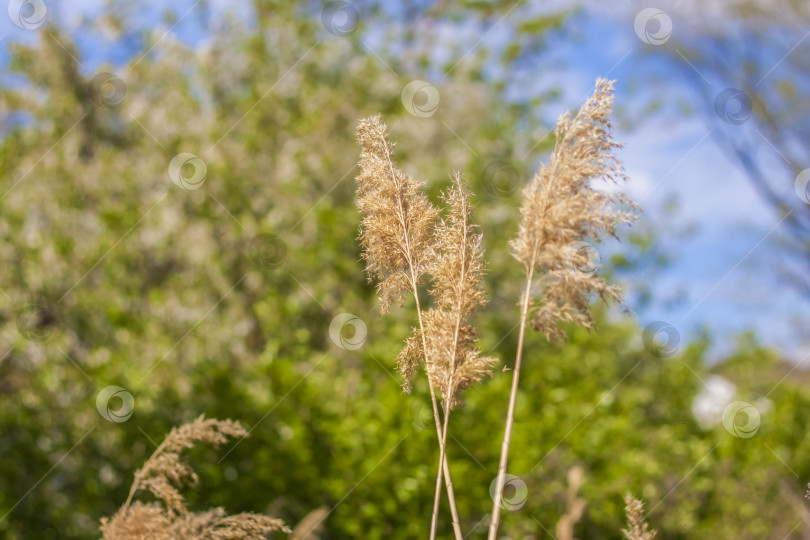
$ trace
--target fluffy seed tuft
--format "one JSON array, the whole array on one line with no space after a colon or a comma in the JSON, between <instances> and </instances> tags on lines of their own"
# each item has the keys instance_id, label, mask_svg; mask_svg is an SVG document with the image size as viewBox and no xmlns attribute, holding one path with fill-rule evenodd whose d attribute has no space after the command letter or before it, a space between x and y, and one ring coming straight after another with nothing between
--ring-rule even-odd
<instances>
[{"instance_id":1,"label":"fluffy seed tuft","mask_svg":"<svg viewBox=\"0 0 810 540\"><path fill-rule=\"evenodd\" d=\"M523 191L519 234L510 244L514 257L523 264L527 275L537 274L540 282L535 291L543 302L533 305L532 326L555 342L565 341L566 335L559 327L560 323L571 322L590 329L593 323L589 311L590 298L595 295L607 300L619 300L619 289L609 285L596 272L580 271L587 262L587 252L571 247L589 237L598 241L605 234L615 236L615 229L621 223L629 223L636 219L637 205L621 193L611 193L595 190L591 184L594 180L603 179L616 183L626 180L621 163L613 152L622 145L612 139L609 117L614 99L612 82L599 78L593 95L573 118L567 113L560 117L556 130L556 144L548 165L543 165ZM623 205L627 210L617 209Z\"/></svg>"},{"instance_id":2,"label":"fluffy seed tuft","mask_svg":"<svg viewBox=\"0 0 810 540\"><path fill-rule=\"evenodd\" d=\"M491 373L491 369L496 359L484 356L475 345L477 341L477 329L470 322L486 302L483 286L484 263L483 259L482 236L470 222L472 209L465 183L460 174L456 172L453 185L445 194L443 198L450 210L447 218L442 220L436 228L436 238L430 270L433 277L433 286L430 292L436 305L425 313L425 332L427 351L427 372L435 387L440 389L444 399L452 409L460 403L459 396L461 392Z\"/></svg>"},{"instance_id":3,"label":"fluffy seed tuft","mask_svg":"<svg viewBox=\"0 0 810 540\"><path fill-rule=\"evenodd\" d=\"M369 281L376 279L383 313L387 312L392 301L402 302L403 294L412 288L426 272L432 240L431 235L438 213L423 193L424 184L396 168L393 159L394 148L388 137L387 128L378 115L360 121L357 131L357 138L362 150L359 164L361 173L356 177L357 187L356 204L362 215L359 238L363 249L363 257L366 263Z\"/></svg>"},{"instance_id":4,"label":"fluffy seed tuft","mask_svg":"<svg viewBox=\"0 0 810 540\"><path fill-rule=\"evenodd\" d=\"M220 507L198 513L190 513L178 488L184 485L196 485L198 477L191 467L180 460L181 453L201 442L218 446L227 441L228 437L244 437L249 435L239 423L229 420L206 419L201 415L194 422L173 428L142 468L135 473L135 478L126 503L114 516L100 520L104 540L133 540L145 538L167 540L178 538L216 540L242 539L261 540L278 531L291 532L281 520L262 515L247 513L229 516ZM147 504L131 500L139 490L148 490L160 501Z\"/></svg>"},{"instance_id":5,"label":"fluffy seed tuft","mask_svg":"<svg viewBox=\"0 0 810 540\"><path fill-rule=\"evenodd\" d=\"M653 540L656 534L656 530L649 530L644 517L643 503L629 494L625 495L626 515L628 529L623 529L622 531L628 540Z\"/></svg>"}]
</instances>

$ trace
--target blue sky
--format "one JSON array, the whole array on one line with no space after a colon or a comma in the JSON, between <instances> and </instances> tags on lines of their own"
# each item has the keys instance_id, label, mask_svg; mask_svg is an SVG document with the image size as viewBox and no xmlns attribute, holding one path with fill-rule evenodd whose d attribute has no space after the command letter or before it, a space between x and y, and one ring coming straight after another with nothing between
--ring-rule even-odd
<instances>
[{"instance_id":1,"label":"blue sky","mask_svg":"<svg viewBox=\"0 0 810 540\"><path fill-rule=\"evenodd\" d=\"M772 268L780 255L775 247L778 218L757 196L736 164L725 156L709 134L712 125L696 115L682 114L675 105L681 101L698 108L704 106L663 51L640 40L632 26L638 9L628 8L609 12L584 10L561 39L552 39L543 60L556 67L543 73L554 73L554 81L534 81L530 66L515 76L539 88L558 87L563 91L556 107L548 107L547 118L550 123L565 109L578 106L591 91L597 75L618 79L617 103L633 118L638 114L633 105L659 98L666 104L662 113L641 118L631 129L618 121L617 137L626 144L622 154L630 180L628 192L645 207L645 220L661 224L662 207L675 196L679 210L670 224L672 236L663 239L675 257L673 265L653 276L652 289L658 301L641 313L641 322L663 320L675 326L686 340L708 327L715 339L714 356L732 349L736 333L755 328L761 341L781 348L788 357L797 358L810 350L803 342L798 321L807 320L810 307L780 280ZM144 28L161 20L164 12L171 9L179 15L188 14L171 32L181 40L198 46L204 39L194 1L170 2L140 1L137 15ZM83 55L85 71L93 72L103 60L119 65L128 59L127 47L111 49L89 35L77 39ZM75 27L82 15L93 16L105 4L104 0L84 0L76 2L46 2L50 16L56 17L68 28ZM31 40L35 33L16 28L7 17L1 17L0 32L4 40ZM209 1L212 16L218 16L228 8L249 17L241 2ZM691 224L698 225L694 236L680 239L675 230ZM507 37L497 29L485 38L495 43ZM681 302L666 302L680 291L685 293Z\"/></svg>"}]
</instances>

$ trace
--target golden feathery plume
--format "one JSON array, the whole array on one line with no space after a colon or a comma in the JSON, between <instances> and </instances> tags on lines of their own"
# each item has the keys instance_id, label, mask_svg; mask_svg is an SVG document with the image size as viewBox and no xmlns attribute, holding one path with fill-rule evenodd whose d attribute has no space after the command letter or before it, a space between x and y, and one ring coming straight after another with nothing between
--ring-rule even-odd
<instances>
[{"instance_id":1,"label":"golden feathery plume","mask_svg":"<svg viewBox=\"0 0 810 540\"><path fill-rule=\"evenodd\" d=\"M441 221L436 230L436 243L430 271L433 277L433 286L430 292L436 305L425 313L425 331L427 346L427 371L435 387L439 388L447 405L451 409L459 404L460 392L489 375L496 359L484 356L475 345L477 341L477 330L470 321L486 303L483 285L484 264L483 260L482 235L476 232L477 227L470 223L471 207L465 183L460 173L454 175L454 184L443 197L450 210L449 216Z\"/></svg>"},{"instance_id":2,"label":"golden feathery plume","mask_svg":"<svg viewBox=\"0 0 810 540\"><path fill-rule=\"evenodd\" d=\"M137 472L125 506L129 504L137 491L145 489L151 491L154 496L165 503L170 512L179 513L187 512L185 501L177 488L185 483L195 487L198 481L197 475L189 465L181 461L181 453L185 450L191 448L198 442L204 442L217 446L227 441L227 436L242 437L248 435L239 423L229 420L206 419L202 415L194 421L172 429L161 444L143 466Z\"/></svg>"},{"instance_id":3,"label":"golden feathery plume","mask_svg":"<svg viewBox=\"0 0 810 540\"><path fill-rule=\"evenodd\" d=\"M439 212L423 193L423 183L397 169L393 160L393 144L388 140L387 128L377 114L361 121L357 131L357 138L362 150L360 159L356 203L362 215L360 238L370 282L376 278L382 313L386 313L392 301L402 302L404 293L410 289L414 296L419 326L407 340L398 358L398 368L403 377L403 389L410 393L413 378L419 367L426 359L426 335L418 288L421 277L429 270L430 259L433 255L434 229ZM430 394L435 425L440 446L440 466L443 470L455 538L460 540L462 536L449 468L444 455L445 440L442 436L442 426L433 380L429 375ZM434 516L431 539L435 538L435 515L438 504L434 504ZM442 489L439 482L437 493Z\"/></svg>"},{"instance_id":4,"label":"golden feathery plume","mask_svg":"<svg viewBox=\"0 0 810 540\"><path fill-rule=\"evenodd\" d=\"M418 282L426 271L429 258L432 232L438 213L423 192L424 184L396 168L393 161L394 147L389 140L386 126L378 115L360 121L357 131L357 137L362 150L359 166L361 170L356 179L358 185L356 203L362 215L359 235L370 281L377 280L382 312L386 312L392 301L401 301L405 292L411 290L413 281Z\"/></svg>"},{"instance_id":5,"label":"golden feathery plume","mask_svg":"<svg viewBox=\"0 0 810 540\"><path fill-rule=\"evenodd\" d=\"M626 180L622 165L613 152L622 146L610 136L611 125L609 119L613 104L613 82L599 78L594 94L573 119L566 113L560 117L556 130L556 144L548 165L543 165L524 190L519 234L510 244L514 255L522 264L526 273L540 276L539 292L542 296L542 303L536 307L531 322L535 330L542 331L551 340L559 342L565 339L565 334L557 325L563 322L572 322L590 329L592 321L589 311L589 300L594 293L605 299L619 299L619 289L609 285L595 271L593 261L589 261L589 246L582 241L589 236L597 240L604 234L614 236L618 224L631 222L637 217L634 212L617 209L617 205L625 205L631 209L638 209L637 205L621 193L610 193L594 189L590 182L599 178L614 182Z\"/></svg>"},{"instance_id":6,"label":"golden feathery plume","mask_svg":"<svg viewBox=\"0 0 810 540\"><path fill-rule=\"evenodd\" d=\"M199 442L204 442L217 446L227 441L227 436L244 437L249 435L239 423L229 420L206 419L201 416L194 421L173 429L144 465L135 474L135 478L126 502L113 517L100 520L104 540L134 540L144 538L167 540L178 538L197 539L265 539L277 531L291 532L281 520L262 515L247 513L229 516L220 507L198 513L190 513L178 488L184 484L195 485L199 478L189 465L181 461L181 453ZM160 501L147 504L132 500L138 490L148 490Z\"/></svg>"},{"instance_id":7,"label":"golden feathery plume","mask_svg":"<svg viewBox=\"0 0 810 540\"><path fill-rule=\"evenodd\" d=\"M623 529L622 531L628 540L653 540L656 534L656 530L649 530L644 517L643 503L629 494L625 495L626 515L628 529Z\"/></svg>"},{"instance_id":8,"label":"golden feathery plume","mask_svg":"<svg viewBox=\"0 0 810 540\"><path fill-rule=\"evenodd\" d=\"M414 292L423 275L427 272L431 254L432 234L439 213L423 193L424 184L396 168L393 161L394 146L389 140L386 126L378 115L360 121L356 135L362 150L359 165L361 170L356 179L358 185L356 203L362 215L359 236L370 282L376 279L382 313L386 313L392 301L402 302L405 291ZM424 359L423 344L415 328L414 333L407 341L398 359L398 369L403 377L403 390L410 393L413 378Z\"/></svg>"},{"instance_id":9,"label":"golden feathery plume","mask_svg":"<svg viewBox=\"0 0 810 540\"><path fill-rule=\"evenodd\" d=\"M566 113L559 118L556 130L556 143L548 165L543 165L523 191L523 202L518 235L510 244L514 256L523 265L526 276L526 284L521 303L520 327L513 376L489 529L488 540L495 540L498 532L506 471L517 397L525 334L530 312L533 307L532 326L553 341L565 341L566 335L558 324L570 322L589 328L593 325L590 313L590 300L595 294L606 300L619 298L619 291L596 273L596 267L588 256L592 248L582 240L589 237L597 241L605 234L615 236L615 228L622 223L629 223L636 219L637 205L621 193L610 193L594 189L592 182L599 179L617 183L626 179L622 165L613 152L622 145L612 139L610 117L614 100L613 82L598 78L594 93L573 118ZM541 301L532 305L534 276L539 276Z\"/></svg>"}]
</instances>

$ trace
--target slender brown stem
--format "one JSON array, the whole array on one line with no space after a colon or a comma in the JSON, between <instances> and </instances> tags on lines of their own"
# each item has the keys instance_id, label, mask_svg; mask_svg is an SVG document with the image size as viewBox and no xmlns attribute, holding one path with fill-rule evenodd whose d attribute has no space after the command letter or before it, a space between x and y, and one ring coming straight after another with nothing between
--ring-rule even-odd
<instances>
[{"instance_id":1,"label":"slender brown stem","mask_svg":"<svg viewBox=\"0 0 810 540\"><path fill-rule=\"evenodd\" d=\"M502 444L496 483L496 489L494 497L488 536L488 540L495 540L498 532L503 496L504 484L508 460L517 394L528 315L528 311L531 297L531 288L537 247L536 241L527 274L526 287L522 301L520 326L516 356L505 428L505 432Z\"/></svg>"},{"instance_id":2,"label":"slender brown stem","mask_svg":"<svg viewBox=\"0 0 810 540\"><path fill-rule=\"evenodd\" d=\"M455 538L458 540L463 540L455 499L452 479L450 474L449 465L446 458L446 436L442 436L444 431L438 410L438 406L433 383L428 375L429 386L435 422L440 449L440 461L439 470L443 472L451 513L452 524ZM438 504L436 499L440 498L441 490L441 482L438 480L436 489L434 493L434 505L431 523L431 540L435 538L435 531L438 518ZM416 287L414 287L414 295L416 300L416 304L421 336L423 344L423 351L426 351L426 343L418 294ZM446 425L447 412L445 412L445 427Z\"/></svg>"},{"instance_id":3,"label":"slender brown stem","mask_svg":"<svg viewBox=\"0 0 810 540\"><path fill-rule=\"evenodd\" d=\"M461 321L461 313L459 307L459 314L456 326L456 335L453 348L453 365L450 371L447 394L444 398L444 420L441 432L439 435L440 441L440 457L436 480L434 496L434 503L432 515L431 526L430 540L435 539L438 521L438 517L441 489L441 479L443 467L444 467L445 473L449 475L446 454L447 436L450 412L450 398L453 393L453 375L455 368L455 360L459 329ZM453 527L456 540L463 540L457 515L453 516ZM452 504L451 506L451 514L453 513Z\"/></svg>"},{"instance_id":4,"label":"slender brown stem","mask_svg":"<svg viewBox=\"0 0 810 540\"><path fill-rule=\"evenodd\" d=\"M448 429L450 411L449 408L449 401L444 401L444 419L442 431L440 435L442 443L440 446L440 466L437 474L436 489L434 496L434 507L432 517L430 539L432 540L435 538L438 521L438 514L441 486L441 478L442 468L441 464L446 464L446 441ZM456 527L457 523L454 523L454 532L457 539L461 538L461 529Z\"/></svg>"}]
</instances>

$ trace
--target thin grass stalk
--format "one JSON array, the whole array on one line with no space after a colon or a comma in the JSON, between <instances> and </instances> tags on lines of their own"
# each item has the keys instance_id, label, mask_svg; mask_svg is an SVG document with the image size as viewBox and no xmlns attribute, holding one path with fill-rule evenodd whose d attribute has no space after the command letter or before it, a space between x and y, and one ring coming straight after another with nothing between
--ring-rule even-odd
<instances>
[{"instance_id":1,"label":"thin grass stalk","mask_svg":"<svg viewBox=\"0 0 810 540\"><path fill-rule=\"evenodd\" d=\"M496 489L494 497L488 536L488 540L496 540L500 519L500 514L502 506L505 478L511 441L511 436L516 405L517 393L521 367L525 336L528 318L528 313L531 295L531 287L533 275L534 263L528 271L525 291L521 309L520 327L511 388L506 421L496 481Z\"/></svg>"},{"instance_id":2,"label":"thin grass stalk","mask_svg":"<svg viewBox=\"0 0 810 540\"><path fill-rule=\"evenodd\" d=\"M438 513L440 500L442 468L440 465L437 473L436 484L434 495L434 504L432 516L430 536L431 540L435 539L438 521ZM440 464L447 464L446 457L446 440L448 431L449 417L449 408L446 401L444 408L444 420L442 430L440 437L444 444L440 445ZM462 538L460 528L456 533L456 529L454 525L454 531L457 539Z\"/></svg>"},{"instance_id":3,"label":"thin grass stalk","mask_svg":"<svg viewBox=\"0 0 810 540\"><path fill-rule=\"evenodd\" d=\"M449 502L453 529L456 540L463 540L455 499L453 484L446 456L446 420L443 424L438 411L438 405L432 380L428 376L429 387L435 422L440 449L440 460L439 471L434 496L434 504L431 522L431 540L435 538L438 516L438 509L441 493L441 477L443 473ZM414 295L416 302L421 337L423 344L423 350L427 350L422 316L417 289L414 286ZM445 420L447 417L447 412L445 412Z\"/></svg>"}]
</instances>

